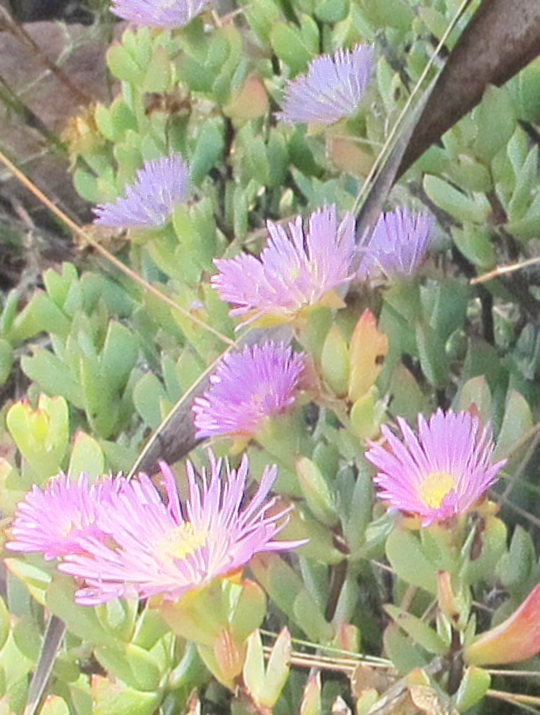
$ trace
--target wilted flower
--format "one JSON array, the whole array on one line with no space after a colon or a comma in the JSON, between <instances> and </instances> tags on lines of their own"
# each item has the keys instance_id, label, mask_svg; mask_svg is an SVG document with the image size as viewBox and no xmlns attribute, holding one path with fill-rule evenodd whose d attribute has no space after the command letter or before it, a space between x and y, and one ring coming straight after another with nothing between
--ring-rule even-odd
<instances>
[{"instance_id":1,"label":"wilted flower","mask_svg":"<svg viewBox=\"0 0 540 715\"><path fill-rule=\"evenodd\" d=\"M111 12L124 19L137 24L151 27L172 28L183 26L187 24L203 10L205 6L209 4L210 0L112 0Z\"/></svg>"},{"instance_id":2,"label":"wilted flower","mask_svg":"<svg viewBox=\"0 0 540 715\"><path fill-rule=\"evenodd\" d=\"M94 222L99 225L141 228L158 228L168 221L176 205L185 202L188 194L189 178L189 168L179 154L145 162L143 168L138 170L136 181L125 188L125 197L119 197L114 202L101 205L94 210L97 217Z\"/></svg>"},{"instance_id":3,"label":"wilted flower","mask_svg":"<svg viewBox=\"0 0 540 715\"><path fill-rule=\"evenodd\" d=\"M276 477L277 467L267 468L263 473L259 487L250 502L243 507L249 464L246 456L237 471L226 465L226 478L222 480L222 463L210 454L210 477L202 472L202 484L198 484L193 465L187 464L188 498L184 507L180 501L173 473L165 463L160 463L168 503L163 502L158 490L146 475L130 481L122 477L123 487L115 501L101 510L99 524L109 536L107 543L91 536L80 540L85 552L68 554L58 568L63 571L83 579L86 585L76 593L76 601L83 605L99 604L116 597L149 597L160 594L164 600L176 599L188 590L204 587L217 577L223 576L245 566L255 553L293 548L301 542L273 541L285 523L286 510L268 514L275 500L266 501Z\"/></svg>"},{"instance_id":4,"label":"wilted flower","mask_svg":"<svg viewBox=\"0 0 540 715\"><path fill-rule=\"evenodd\" d=\"M355 228L354 216L348 213L338 225L336 205L313 212L309 217L307 234L304 230L302 218L298 216L286 228L268 221L269 242L259 257L244 253L232 259L218 259L214 260L219 272L211 278L212 285L217 289L222 299L236 306L230 311L230 315L247 315L249 322L265 317L264 323L268 324L292 320L305 308L319 304L339 308L344 304L333 289L351 278L351 264L355 246L354 236Z\"/></svg>"},{"instance_id":5,"label":"wilted flower","mask_svg":"<svg viewBox=\"0 0 540 715\"><path fill-rule=\"evenodd\" d=\"M403 435L403 442L385 425L381 430L387 445L372 444L365 456L380 470L374 480L380 489L378 497L389 501L392 508L418 515L422 518L423 526L468 511L480 499L495 480L498 473L507 460L492 463L493 444L489 427L482 426L480 419L468 412L444 412L440 409L427 421L422 415L418 415L418 436L414 433L404 419L398 417L398 424Z\"/></svg>"},{"instance_id":6,"label":"wilted flower","mask_svg":"<svg viewBox=\"0 0 540 715\"><path fill-rule=\"evenodd\" d=\"M365 92L371 72L373 48L368 45L357 45L351 50L339 49L333 56L325 55L316 58L310 62L307 74L298 76L286 85L282 112L277 116L288 123L300 122L313 122L323 124L331 124L344 117L352 115L357 109Z\"/></svg>"},{"instance_id":7,"label":"wilted flower","mask_svg":"<svg viewBox=\"0 0 540 715\"><path fill-rule=\"evenodd\" d=\"M425 257L433 224L432 216L428 212L412 213L405 208L398 208L393 211L384 214L379 218L371 236L364 248L364 253L358 269L358 276L360 280L386 278L396 276L409 276L415 273Z\"/></svg>"},{"instance_id":8,"label":"wilted flower","mask_svg":"<svg viewBox=\"0 0 540 715\"><path fill-rule=\"evenodd\" d=\"M290 408L294 402L304 367L304 354L294 352L290 346L268 342L262 345L248 346L238 353L230 353L225 356L210 379L210 387L203 396L195 400L193 410L195 415L196 437L203 438L215 435L255 435L268 417L284 412Z\"/></svg>"},{"instance_id":9,"label":"wilted flower","mask_svg":"<svg viewBox=\"0 0 540 715\"><path fill-rule=\"evenodd\" d=\"M49 480L44 490L35 485L18 505L10 531L11 539L5 547L13 551L42 553L45 559L50 560L80 550L79 542L80 536L92 536L98 540L104 535L96 523L97 515L105 503L110 501L117 494L121 482L104 479L90 485L86 474L81 474L77 482L62 474Z\"/></svg>"}]
</instances>

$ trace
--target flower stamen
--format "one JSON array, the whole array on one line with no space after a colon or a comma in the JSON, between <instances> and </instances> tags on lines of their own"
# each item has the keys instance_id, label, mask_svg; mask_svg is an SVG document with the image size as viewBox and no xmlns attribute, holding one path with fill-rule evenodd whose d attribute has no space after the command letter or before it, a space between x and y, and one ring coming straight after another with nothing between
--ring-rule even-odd
<instances>
[{"instance_id":1,"label":"flower stamen","mask_svg":"<svg viewBox=\"0 0 540 715\"><path fill-rule=\"evenodd\" d=\"M421 501L427 506L436 509L440 507L445 497L455 489L455 480L448 472L442 471L429 473L421 483L419 487L418 494Z\"/></svg>"},{"instance_id":2,"label":"flower stamen","mask_svg":"<svg viewBox=\"0 0 540 715\"><path fill-rule=\"evenodd\" d=\"M174 529L167 533L156 545L156 549L162 557L172 559L170 560L183 559L195 552L206 544L209 536L206 531L197 531L190 522L185 522L180 524Z\"/></svg>"}]
</instances>

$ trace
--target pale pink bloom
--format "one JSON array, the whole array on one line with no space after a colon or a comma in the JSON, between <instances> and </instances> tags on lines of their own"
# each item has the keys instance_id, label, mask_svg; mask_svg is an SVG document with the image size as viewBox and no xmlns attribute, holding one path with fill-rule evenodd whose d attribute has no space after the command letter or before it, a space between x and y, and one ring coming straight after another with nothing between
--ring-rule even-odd
<instances>
[{"instance_id":1,"label":"pale pink bloom","mask_svg":"<svg viewBox=\"0 0 540 715\"><path fill-rule=\"evenodd\" d=\"M286 85L282 111L277 117L288 123L303 122L310 123L331 124L342 118L350 116L356 112L365 93L371 75L373 48L369 45L358 44L352 50L340 49L333 55L323 55L312 60L309 65L307 74L297 76Z\"/></svg>"},{"instance_id":2,"label":"pale pink bloom","mask_svg":"<svg viewBox=\"0 0 540 715\"><path fill-rule=\"evenodd\" d=\"M103 533L96 523L97 516L105 504L116 496L121 485L120 481L103 478L90 486L87 476L82 473L76 482L66 475L62 474L49 480L43 490L36 485L31 489L17 507L10 531L11 538L5 547L13 551L42 553L45 559L50 560L80 550L80 538L90 536L99 541L103 537Z\"/></svg>"},{"instance_id":3,"label":"pale pink bloom","mask_svg":"<svg viewBox=\"0 0 540 715\"><path fill-rule=\"evenodd\" d=\"M114 597L149 597L159 595L166 600L173 600L190 590L207 586L212 580L244 567L257 552L288 549L305 542L274 541L275 537L286 523L287 510L269 513L275 501L267 498L277 475L277 467L267 468L263 473L259 487L249 503L244 504L249 459L244 457L238 470L231 469L227 462L222 478L223 464L210 453L210 476L203 471L200 485L193 467L189 462L187 468L189 494L185 506L180 501L174 476L166 463L160 463L167 500L164 504L158 490L145 474L124 484L115 501L100 511L99 525L110 536L106 542L91 536L81 540L85 552L66 555L59 569L84 580L85 584L76 594L77 602L84 605L100 604Z\"/></svg>"},{"instance_id":4,"label":"pale pink bloom","mask_svg":"<svg viewBox=\"0 0 540 715\"><path fill-rule=\"evenodd\" d=\"M365 455L379 470L374 481L379 488L378 496L389 502L391 508L420 516L424 526L469 511L493 483L506 460L493 463L492 458L494 447L489 427L483 426L479 418L468 412L444 412L440 409L427 420L422 415L418 416L417 435L403 418L397 419L403 438L399 439L386 425L381 430L387 445L372 443Z\"/></svg>"},{"instance_id":5,"label":"pale pink bloom","mask_svg":"<svg viewBox=\"0 0 540 715\"><path fill-rule=\"evenodd\" d=\"M248 346L238 353L230 353L224 357L210 379L210 388L200 397L195 400L193 409L195 417L196 438L204 438L216 435L255 435L267 418L285 412L291 408L295 401L304 367L304 353L294 353L292 348L285 345L268 342L262 345Z\"/></svg>"},{"instance_id":6,"label":"pale pink bloom","mask_svg":"<svg viewBox=\"0 0 540 715\"><path fill-rule=\"evenodd\" d=\"M187 201L189 186L189 169L181 155L177 154L147 161L141 169L137 171L136 181L124 188L124 196L118 197L115 201L98 206L94 210L96 217L94 224L127 228L159 228L169 220L176 206Z\"/></svg>"},{"instance_id":7,"label":"pale pink bloom","mask_svg":"<svg viewBox=\"0 0 540 715\"><path fill-rule=\"evenodd\" d=\"M219 272L210 279L213 287L217 289L221 298L234 306L229 314L247 316L247 322L268 316L276 322L292 320L304 309L320 304L338 306L343 304L333 290L352 277L352 260L355 249L355 223L353 215L348 213L339 224L337 217L337 209L335 205L315 211L309 217L307 231L304 230L302 217L298 216L285 227L268 221L269 242L258 258L245 252L231 259L218 259L214 260Z\"/></svg>"},{"instance_id":8,"label":"pale pink bloom","mask_svg":"<svg viewBox=\"0 0 540 715\"><path fill-rule=\"evenodd\" d=\"M209 4L210 0L112 0L110 11L120 17L138 25L151 27L170 28L185 26Z\"/></svg>"},{"instance_id":9,"label":"pale pink bloom","mask_svg":"<svg viewBox=\"0 0 540 715\"><path fill-rule=\"evenodd\" d=\"M371 235L365 244L361 247L362 257L358 271L358 278L362 280L373 280L412 276L418 269L424 260L429 246L430 236L433 226L433 218L428 212L412 213L406 208L398 208L385 214L379 218Z\"/></svg>"}]
</instances>

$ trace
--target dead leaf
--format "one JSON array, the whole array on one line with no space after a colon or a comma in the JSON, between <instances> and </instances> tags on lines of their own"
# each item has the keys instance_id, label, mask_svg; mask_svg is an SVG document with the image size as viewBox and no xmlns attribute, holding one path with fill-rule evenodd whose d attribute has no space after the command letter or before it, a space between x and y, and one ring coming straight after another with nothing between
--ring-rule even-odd
<instances>
[{"instance_id":1,"label":"dead leaf","mask_svg":"<svg viewBox=\"0 0 540 715\"><path fill-rule=\"evenodd\" d=\"M410 685L409 691L412 701L419 710L427 715L459 715L454 709L450 709L444 706L435 690L429 686L425 685Z\"/></svg>"},{"instance_id":2,"label":"dead leaf","mask_svg":"<svg viewBox=\"0 0 540 715\"><path fill-rule=\"evenodd\" d=\"M388 337L379 331L374 314L369 310L365 310L357 323L350 341L350 361L349 398L351 402L355 402L364 395L372 387L381 371L388 351Z\"/></svg>"},{"instance_id":3,"label":"dead leaf","mask_svg":"<svg viewBox=\"0 0 540 715\"><path fill-rule=\"evenodd\" d=\"M388 672L375 669L360 662L355 668L350 677L352 694L356 700L361 696L362 692L368 689L375 689L380 693L384 691L394 683L395 679Z\"/></svg>"}]
</instances>

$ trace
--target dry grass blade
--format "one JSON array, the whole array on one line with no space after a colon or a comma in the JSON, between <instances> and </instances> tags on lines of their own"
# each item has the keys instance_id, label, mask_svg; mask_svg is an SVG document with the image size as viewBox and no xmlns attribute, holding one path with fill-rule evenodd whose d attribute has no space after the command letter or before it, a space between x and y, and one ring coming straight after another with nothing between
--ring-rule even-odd
<instances>
[{"instance_id":1,"label":"dry grass blade","mask_svg":"<svg viewBox=\"0 0 540 715\"><path fill-rule=\"evenodd\" d=\"M484 91L489 84L502 85L540 54L540 2L536 0L484 0L453 49L433 90L413 134L398 174L402 174L434 143L450 128L481 101Z\"/></svg>"},{"instance_id":2,"label":"dry grass blade","mask_svg":"<svg viewBox=\"0 0 540 715\"><path fill-rule=\"evenodd\" d=\"M540 263L540 258L539 256L510 264L499 266L486 273L476 277L469 282L472 284L478 284L486 282L501 276L506 275L537 264Z\"/></svg>"},{"instance_id":3,"label":"dry grass blade","mask_svg":"<svg viewBox=\"0 0 540 715\"><path fill-rule=\"evenodd\" d=\"M540 671L516 670L507 669L489 668L485 668L486 672L492 675L498 676L517 677L532 677L539 678L540 676Z\"/></svg>"},{"instance_id":4,"label":"dry grass blade","mask_svg":"<svg viewBox=\"0 0 540 715\"><path fill-rule=\"evenodd\" d=\"M540 697L531 696L522 694L511 693L504 691L489 689L486 694L487 696L501 700L520 707L527 712L540 713L540 710L532 706L536 705L540 706Z\"/></svg>"},{"instance_id":5,"label":"dry grass blade","mask_svg":"<svg viewBox=\"0 0 540 715\"><path fill-rule=\"evenodd\" d=\"M386 160L382 166L363 201L361 208L357 215L356 233L357 241L361 243L365 234L370 230L378 218L384 206L386 200L396 180L397 174L401 161L424 105L428 98L430 89L428 89L422 100L409 118L407 123L396 141ZM368 177L366 184L370 181Z\"/></svg>"},{"instance_id":6,"label":"dry grass blade","mask_svg":"<svg viewBox=\"0 0 540 715\"><path fill-rule=\"evenodd\" d=\"M360 663L365 663L375 667L394 669L393 662L385 658L376 656L355 653L339 648L333 646L317 644L301 638L294 637L290 639L294 644L317 652L310 654L305 652L293 651L293 656L311 659L319 659L323 662L329 662L341 664L344 668L353 669ZM279 635L274 632L260 629L261 634L274 642ZM273 646L268 646L269 652Z\"/></svg>"},{"instance_id":7,"label":"dry grass blade","mask_svg":"<svg viewBox=\"0 0 540 715\"><path fill-rule=\"evenodd\" d=\"M291 665L310 669L314 667L324 671L338 672L342 672L350 677L359 663L354 663L348 660L330 658L321 656L306 654L299 652L293 652L291 655ZM272 652L272 648L266 645L263 649L266 658L269 658Z\"/></svg>"}]
</instances>

